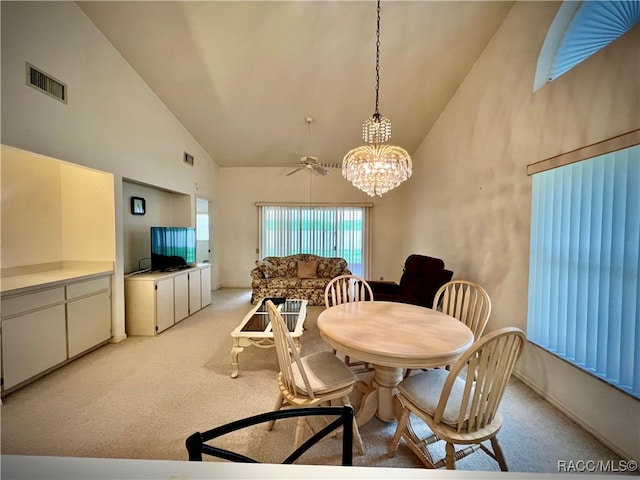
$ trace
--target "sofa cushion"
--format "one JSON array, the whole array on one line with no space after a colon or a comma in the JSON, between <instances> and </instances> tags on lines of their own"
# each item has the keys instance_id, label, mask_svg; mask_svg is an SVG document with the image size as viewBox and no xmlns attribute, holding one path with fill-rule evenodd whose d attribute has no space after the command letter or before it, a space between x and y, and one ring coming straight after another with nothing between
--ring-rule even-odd
<instances>
[{"instance_id":1,"label":"sofa cushion","mask_svg":"<svg viewBox=\"0 0 640 480\"><path fill-rule=\"evenodd\" d=\"M273 265L271 262L264 260L263 261L257 260L256 265L260 270L265 278L271 278L275 276L275 270Z\"/></svg>"},{"instance_id":2,"label":"sofa cushion","mask_svg":"<svg viewBox=\"0 0 640 480\"><path fill-rule=\"evenodd\" d=\"M301 280L296 277L274 277L266 280L266 286L269 288L299 288Z\"/></svg>"},{"instance_id":3,"label":"sofa cushion","mask_svg":"<svg viewBox=\"0 0 640 480\"><path fill-rule=\"evenodd\" d=\"M340 261L336 261L333 265L329 275L330 278L334 278L338 276L343 275L346 269L347 265L347 264L346 260L342 260Z\"/></svg>"},{"instance_id":4,"label":"sofa cushion","mask_svg":"<svg viewBox=\"0 0 640 480\"><path fill-rule=\"evenodd\" d=\"M305 261L301 260L298 260L297 265L297 277L303 279L309 279L318 278L317 272L318 262L315 260L309 260Z\"/></svg>"},{"instance_id":5,"label":"sofa cushion","mask_svg":"<svg viewBox=\"0 0 640 480\"><path fill-rule=\"evenodd\" d=\"M316 278L312 279L300 279L300 288L307 289L319 289L323 290L331 279L323 278Z\"/></svg>"},{"instance_id":6,"label":"sofa cushion","mask_svg":"<svg viewBox=\"0 0 640 480\"><path fill-rule=\"evenodd\" d=\"M330 279L342 274L346 268L347 264L346 260L341 258L337 258L321 257L318 262L318 277L323 278L328 278Z\"/></svg>"}]
</instances>

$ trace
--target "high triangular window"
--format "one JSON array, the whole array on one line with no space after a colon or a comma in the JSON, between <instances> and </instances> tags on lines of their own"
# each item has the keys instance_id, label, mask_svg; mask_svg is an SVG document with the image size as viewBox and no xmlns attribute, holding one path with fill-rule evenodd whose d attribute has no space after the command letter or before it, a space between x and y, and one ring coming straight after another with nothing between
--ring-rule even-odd
<instances>
[{"instance_id":1,"label":"high triangular window","mask_svg":"<svg viewBox=\"0 0 640 480\"><path fill-rule=\"evenodd\" d=\"M562 75L630 30L640 22L640 0L616 1L600 0L596 1L565 1L560 8L548 32L539 58L534 86L534 91Z\"/></svg>"}]
</instances>

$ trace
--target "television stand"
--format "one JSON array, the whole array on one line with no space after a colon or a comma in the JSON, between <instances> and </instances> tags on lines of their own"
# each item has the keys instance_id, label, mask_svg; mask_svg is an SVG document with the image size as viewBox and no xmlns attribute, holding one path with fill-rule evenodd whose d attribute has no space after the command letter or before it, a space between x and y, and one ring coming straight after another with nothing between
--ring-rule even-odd
<instances>
[{"instance_id":1,"label":"television stand","mask_svg":"<svg viewBox=\"0 0 640 480\"><path fill-rule=\"evenodd\" d=\"M160 270L159 271L159 272L166 273L174 272L184 270L189 268L193 268L192 266L188 265L179 265L181 266L176 266L170 267Z\"/></svg>"},{"instance_id":2,"label":"television stand","mask_svg":"<svg viewBox=\"0 0 640 480\"><path fill-rule=\"evenodd\" d=\"M171 272L162 272L154 271L131 275L125 278L125 322L127 335L153 336L178 323L211 303L211 264L204 263L194 266L190 266Z\"/></svg>"}]
</instances>

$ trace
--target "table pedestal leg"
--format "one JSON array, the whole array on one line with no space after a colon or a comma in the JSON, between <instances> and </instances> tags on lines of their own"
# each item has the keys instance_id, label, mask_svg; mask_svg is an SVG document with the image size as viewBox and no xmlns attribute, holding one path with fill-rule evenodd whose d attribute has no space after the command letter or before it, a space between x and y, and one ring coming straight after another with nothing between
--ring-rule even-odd
<instances>
[{"instance_id":1,"label":"table pedestal leg","mask_svg":"<svg viewBox=\"0 0 640 480\"><path fill-rule=\"evenodd\" d=\"M356 424L360 427L368 422L376 413L378 406L378 394L376 388L362 381L357 381L355 384L356 389L363 394L363 397L359 408L355 415Z\"/></svg>"},{"instance_id":2,"label":"table pedestal leg","mask_svg":"<svg viewBox=\"0 0 640 480\"><path fill-rule=\"evenodd\" d=\"M372 382L373 386L377 389L378 395L378 403L376 415L380 420L387 422L397 421L396 415L394 398L396 393L396 388L402 379L404 371L400 368L383 366L376 365Z\"/></svg>"}]
</instances>

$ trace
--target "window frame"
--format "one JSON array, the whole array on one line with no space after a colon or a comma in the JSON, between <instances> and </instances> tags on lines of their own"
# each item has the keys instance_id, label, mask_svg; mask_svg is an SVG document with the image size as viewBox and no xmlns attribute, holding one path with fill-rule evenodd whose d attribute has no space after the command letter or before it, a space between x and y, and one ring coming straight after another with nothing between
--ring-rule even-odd
<instances>
[{"instance_id":1,"label":"window frame","mask_svg":"<svg viewBox=\"0 0 640 480\"><path fill-rule=\"evenodd\" d=\"M300 203L278 202L255 202L258 209L258 236L257 240L258 244L256 251L259 259L263 259L265 255L263 251L263 207L280 207L300 209L331 208L363 208L363 220L362 233L363 231L361 262L362 270L359 274L365 278L370 270L371 260L371 220L373 203ZM313 252L294 252L297 253L315 253ZM338 252L335 256L340 256Z\"/></svg>"}]
</instances>

